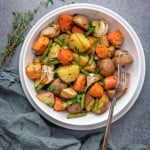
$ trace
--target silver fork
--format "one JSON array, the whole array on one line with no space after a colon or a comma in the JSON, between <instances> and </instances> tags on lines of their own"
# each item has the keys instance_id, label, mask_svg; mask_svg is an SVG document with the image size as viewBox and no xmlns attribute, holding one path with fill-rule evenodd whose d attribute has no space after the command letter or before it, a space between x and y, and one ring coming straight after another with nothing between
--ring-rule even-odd
<instances>
[{"instance_id":1,"label":"silver fork","mask_svg":"<svg viewBox=\"0 0 150 150\"><path fill-rule=\"evenodd\" d=\"M109 112L107 123L104 136L102 147L102 150L107 150L108 143L110 131L112 119L113 116L114 106L117 99L118 92L125 89L126 85L126 79L127 73L125 69L123 68L118 64L118 77L116 89L115 93L111 101Z\"/></svg>"}]
</instances>

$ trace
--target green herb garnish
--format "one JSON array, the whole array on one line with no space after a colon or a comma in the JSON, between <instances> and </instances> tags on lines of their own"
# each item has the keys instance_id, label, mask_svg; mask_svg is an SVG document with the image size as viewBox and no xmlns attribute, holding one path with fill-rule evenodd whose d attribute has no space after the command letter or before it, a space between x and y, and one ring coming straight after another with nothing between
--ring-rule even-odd
<instances>
[{"instance_id":1,"label":"green herb garnish","mask_svg":"<svg viewBox=\"0 0 150 150\"><path fill-rule=\"evenodd\" d=\"M119 53L119 58L122 58L123 56L122 52L120 55Z\"/></svg>"},{"instance_id":2,"label":"green herb garnish","mask_svg":"<svg viewBox=\"0 0 150 150\"><path fill-rule=\"evenodd\" d=\"M56 90L56 86L52 84L49 86L49 90L52 92L54 92Z\"/></svg>"},{"instance_id":3,"label":"green herb garnish","mask_svg":"<svg viewBox=\"0 0 150 150\"><path fill-rule=\"evenodd\" d=\"M96 68L95 72L96 74L100 73L100 69L98 68Z\"/></svg>"},{"instance_id":4,"label":"green herb garnish","mask_svg":"<svg viewBox=\"0 0 150 150\"><path fill-rule=\"evenodd\" d=\"M81 101L82 95L80 94L78 94L76 98L72 99L73 104L78 103Z\"/></svg>"}]
</instances>

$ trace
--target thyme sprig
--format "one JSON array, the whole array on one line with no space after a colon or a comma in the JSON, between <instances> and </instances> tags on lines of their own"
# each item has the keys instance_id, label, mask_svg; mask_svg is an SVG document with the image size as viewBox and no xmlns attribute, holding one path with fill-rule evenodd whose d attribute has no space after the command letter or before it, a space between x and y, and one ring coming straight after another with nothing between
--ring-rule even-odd
<instances>
[{"instance_id":1,"label":"thyme sprig","mask_svg":"<svg viewBox=\"0 0 150 150\"><path fill-rule=\"evenodd\" d=\"M32 12L30 11L26 12L13 12L13 15L14 17L10 31L8 34L8 42L6 48L3 52L0 58L0 67L2 67L9 62L9 61L11 57L15 51L18 45L22 42L23 42L24 38L24 35L27 30L31 27L31 22L33 19L33 13L34 15L35 11Z\"/></svg>"}]
</instances>

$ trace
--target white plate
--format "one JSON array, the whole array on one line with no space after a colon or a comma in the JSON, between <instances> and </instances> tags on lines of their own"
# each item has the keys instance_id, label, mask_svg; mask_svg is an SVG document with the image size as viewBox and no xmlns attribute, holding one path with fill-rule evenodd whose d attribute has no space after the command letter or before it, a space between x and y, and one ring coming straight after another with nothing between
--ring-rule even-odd
<instances>
[{"instance_id":1,"label":"white plate","mask_svg":"<svg viewBox=\"0 0 150 150\"><path fill-rule=\"evenodd\" d=\"M130 52L133 57L134 61L128 68L128 72L130 72L131 76L131 82L129 88L127 92L117 103L115 107L114 112L113 122L117 120L125 114L133 105L137 99L139 95L142 88L145 76L145 60L143 48L137 35L131 26L120 16L114 12L104 7L90 4L84 4L81 3L77 4L73 4L61 7L47 14L38 21L33 27L28 34L23 44L20 56L19 65L20 77L22 86L27 97L32 106L44 117L48 120L56 124L66 128L80 130L86 130L99 128L105 126L108 114L108 111L101 115L90 114L85 117L74 119L66 119L67 112L57 112L47 106L38 100L35 96L36 95L32 81L28 79L26 75L25 70L27 63L31 62L34 56L31 48L33 43L38 36L41 30L45 27L52 22L57 22L59 15L63 13L72 15L78 13L86 15L92 19L104 18L110 25L110 30L116 29L120 29L123 33L125 37L124 43L122 47Z\"/></svg>"}]
</instances>

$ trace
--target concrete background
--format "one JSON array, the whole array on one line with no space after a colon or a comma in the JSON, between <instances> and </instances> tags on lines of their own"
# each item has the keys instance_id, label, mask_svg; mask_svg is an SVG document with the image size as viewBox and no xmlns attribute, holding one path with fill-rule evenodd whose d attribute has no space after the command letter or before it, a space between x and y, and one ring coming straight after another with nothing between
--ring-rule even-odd
<instances>
[{"instance_id":1,"label":"concrete background","mask_svg":"<svg viewBox=\"0 0 150 150\"><path fill-rule=\"evenodd\" d=\"M124 116L112 125L111 136L112 141L114 142L116 146L120 149L124 146L131 143L138 143L145 144L150 146L150 97L149 99L150 83L149 81L150 77L150 20L150 0L92 0L67 0L63 2L59 0L55 0L53 5L49 4L48 8L43 7L39 10L34 19L35 22L44 15L50 11L60 6L69 4L73 2L92 3L104 6L111 9L119 14L129 22L136 32L140 39L142 43L144 49L146 60L146 75L144 85L140 95L135 104L129 112ZM12 12L17 11L31 10L35 8L40 5L40 0L0 0L0 50L4 49L7 43L7 34L10 28L11 23L13 18ZM18 60L20 51L19 52L21 45L16 52L13 58L13 63L10 65L14 65L18 64ZM76 133L76 136L80 134L81 133Z\"/></svg>"}]
</instances>

